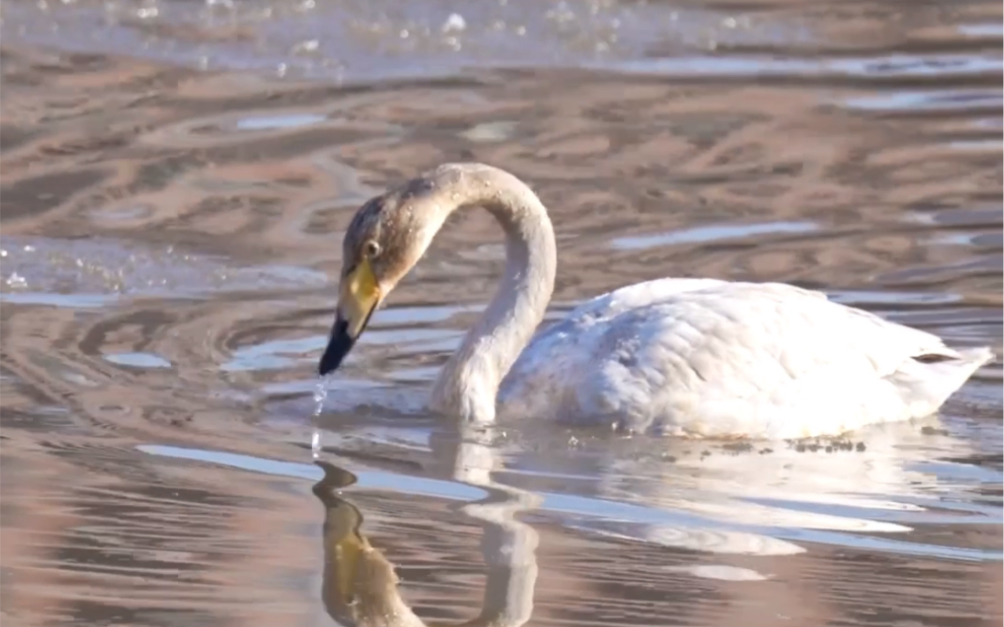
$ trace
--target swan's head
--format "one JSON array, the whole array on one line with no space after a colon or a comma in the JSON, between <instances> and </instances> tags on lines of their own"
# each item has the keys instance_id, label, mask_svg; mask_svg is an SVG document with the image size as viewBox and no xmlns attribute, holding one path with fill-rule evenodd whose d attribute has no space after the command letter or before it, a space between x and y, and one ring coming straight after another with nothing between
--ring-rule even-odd
<instances>
[{"instance_id":1,"label":"swan's head","mask_svg":"<svg viewBox=\"0 0 1004 627\"><path fill-rule=\"evenodd\" d=\"M322 376L338 368L366 327L372 314L394 287L420 259L448 213L440 197L442 190L437 179L424 176L366 202L357 212L346 231L343 242L343 263L340 278L340 289L336 318L327 347L319 363L319 372Z\"/></svg>"}]
</instances>

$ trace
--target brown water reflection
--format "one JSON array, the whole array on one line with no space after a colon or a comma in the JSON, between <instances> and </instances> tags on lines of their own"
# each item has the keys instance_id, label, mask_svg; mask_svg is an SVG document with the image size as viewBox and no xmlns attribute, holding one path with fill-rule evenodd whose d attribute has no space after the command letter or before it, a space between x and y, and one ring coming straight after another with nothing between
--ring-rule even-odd
<instances>
[{"instance_id":1,"label":"brown water reflection","mask_svg":"<svg viewBox=\"0 0 1004 627\"><path fill-rule=\"evenodd\" d=\"M532 183L551 211L560 242L555 316L580 299L631 282L669 275L794 281L966 345L1001 345L1001 9L995 4L858 5L599 3L591 31L513 0L518 16L471 9L464 38L484 37L471 65L492 56L491 20L505 19L508 34L542 23L539 60L461 71L429 52L429 70L362 84L358 76L389 74L406 50L319 38L317 54L288 53L325 21L286 7L261 25L249 16L262 2L233 7L235 22L195 31L173 17L181 4L78 3L41 8L34 3L4 3L0 115L0 308L2 431L0 466L0 616L9 624L316 625L382 615L367 603L391 603L428 624L638 625L1001 624L1002 399L1000 363L984 368L935 419L854 436L852 451L779 444L743 450L526 425L462 434L423 415L424 388L494 287L504 254L490 217L459 215L394 297L331 390L321 422L328 448L318 468L308 451L316 360L330 320L341 234L358 203L392 183L444 160L475 159L500 165ZM426 18L359 8L353 22L366 42ZM287 75L186 67L188 39L208 45L213 68L290 63ZM83 25L106 9L117 16L105 41L86 39ZM642 28L671 11L687 26ZM319 2L314 10L331 19L344 5ZM341 80L324 72L342 54ZM153 38L149 47L135 46L135 31ZM159 7L160 22L134 12ZM602 39L610 52L581 52Z\"/></svg>"},{"instance_id":2,"label":"brown water reflection","mask_svg":"<svg viewBox=\"0 0 1004 627\"><path fill-rule=\"evenodd\" d=\"M324 577L322 597L327 611L338 625L425 625L402 598L399 589L399 579L384 555L372 546L361 530L362 516L357 508L339 496L339 490L354 483L357 479L344 469L319 461L325 477L314 485L314 493L325 505L324 542ZM528 493L489 482L486 486L495 493L483 502L470 504L464 508L469 516L484 523L482 545L483 559L486 570L485 589L477 616L460 624L474 626L517 627L526 623L532 613L534 588L538 570L535 554L539 536L531 526L516 521L512 515L538 500Z\"/></svg>"}]
</instances>

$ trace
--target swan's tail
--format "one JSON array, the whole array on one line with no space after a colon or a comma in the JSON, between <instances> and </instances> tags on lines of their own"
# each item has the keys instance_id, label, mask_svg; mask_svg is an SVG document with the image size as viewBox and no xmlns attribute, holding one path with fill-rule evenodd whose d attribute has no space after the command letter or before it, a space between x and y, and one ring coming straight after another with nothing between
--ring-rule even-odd
<instances>
[{"instance_id":1,"label":"swan's tail","mask_svg":"<svg viewBox=\"0 0 1004 627\"><path fill-rule=\"evenodd\" d=\"M912 358L898 370L894 378L910 408L911 417L917 418L933 414L982 366L994 358L994 352L988 347L979 347L922 356Z\"/></svg>"}]
</instances>

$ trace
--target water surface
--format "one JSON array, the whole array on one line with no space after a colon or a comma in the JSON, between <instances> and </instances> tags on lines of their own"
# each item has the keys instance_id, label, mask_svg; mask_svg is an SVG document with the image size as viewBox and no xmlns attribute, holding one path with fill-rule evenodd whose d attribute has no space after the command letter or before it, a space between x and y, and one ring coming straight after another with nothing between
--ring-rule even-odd
<instances>
[{"instance_id":1,"label":"water surface","mask_svg":"<svg viewBox=\"0 0 1004 627\"><path fill-rule=\"evenodd\" d=\"M12 0L2 6L0 310L2 424L0 613L11 625L329 625L395 612L400 622L560 625L999 625L1002 619L1002 402L1000 361L985 366L934 418L875 428L834 441L729 445L637 437L524 422L471 431L427 416L424 396L431 379L491 295L505 254L494 223L476 211L456 217L380 313L330 390L318 421L325 447L318 463L311 458L316 362L330 326L342 235L357 205L387 186L445 160L482 160L508 169L534 185L556 222L560 266L549 322L586 297L632 282L672 275L794 282L967 346L1002 345L1001 8L994 3L550 2L181 2L177 0L43 2Z\"/></svg>"}]
</instances>

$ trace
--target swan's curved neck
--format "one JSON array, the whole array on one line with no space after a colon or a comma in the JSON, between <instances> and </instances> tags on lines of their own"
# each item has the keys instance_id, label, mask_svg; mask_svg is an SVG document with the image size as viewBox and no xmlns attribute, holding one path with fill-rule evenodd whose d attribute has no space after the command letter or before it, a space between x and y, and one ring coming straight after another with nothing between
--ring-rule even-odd
<instances>
[{"instance_id":1,"label":"swan's curved neck","mask_svg":"<svg viewBox=\"0 0 1004 627\"><path fill-rule=\"evenodd\" d=\"M556 267L556 249L553 228L544 206L531 189L514 176L491 166L468 164L437 169L450 175L433 176L443 220L456 209L479 206L489 211L501 225L506 237L506 267L499 288L479 320L468 332L460 347L444 366L433 388L430 404L434 410L470 421L487 422L494 420L496 396L500 384L542 320L553 290Z\"/></svg>"}]
</instances>

